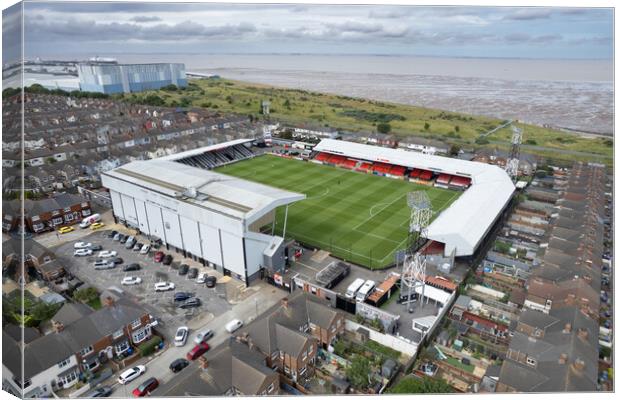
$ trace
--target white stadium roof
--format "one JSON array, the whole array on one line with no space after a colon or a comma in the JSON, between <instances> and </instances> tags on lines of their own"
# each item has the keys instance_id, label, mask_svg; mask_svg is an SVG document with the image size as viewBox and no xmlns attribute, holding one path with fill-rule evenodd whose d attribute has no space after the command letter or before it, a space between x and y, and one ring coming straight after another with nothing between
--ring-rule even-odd
<instances>
[{"instance_id":1,"label":"white stadium roof","mask_svg":"<svg viewBox=\"0 0 620 400\"><path fill-rule=\"evenodd\" d=\"M510 200L515 189L514 184L504 170L496 166L482 163L425 154L403 150L387 148L330 139L323 139L313 150L348 156L354 158L393 164L471 178L472 185L431 223L427 230L428 238L445 244L445 254L449 255L456 248L455 256L468 256L474 254L480 242L487 233Z\"/></svg>"},{"instance_id":2,"label":"white stadium roof","mask_svg":"<svg viewBox=\"0 0 620 400\"><path fill-rule=\"evenodd\" d=\"M239 219L244 220L249 224L277 207L304 199L305 195L279 189L207 170L160 158L146 161L135 161L103 173L108 176L187 202Z\"/></svg>"},{"instance_id":3,"label":"white stadium roof","mask_svg":"<svg viewBox=\"0 0 620 400\"><path fill-rule=\"evenodd\" d=\"M158 160L170 160L170 161L182 159L201 154L211 151L227 148L235 145L247 143L252 141L255 139L238 139L234 140L207 146L198 148L186 151L165 156L158 158Z\"/></svg>"}]
</instances>

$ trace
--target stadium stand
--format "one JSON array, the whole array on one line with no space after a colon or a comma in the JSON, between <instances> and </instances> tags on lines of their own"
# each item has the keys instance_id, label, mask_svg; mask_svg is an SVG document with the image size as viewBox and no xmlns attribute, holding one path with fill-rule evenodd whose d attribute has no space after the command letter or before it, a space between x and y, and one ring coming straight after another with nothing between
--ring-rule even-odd
<instances>
[{"instance_id":1,"label":"stadium stand","mask_svg":"<svg viewBox=\"0 0 620 400\"><path fill-rule=\"evenodd\" d=\"M433 175L434 174L430 171L426 170L422 170L419 176L419 179L429 181L432 179Z\"/></svg>"},{"instance_id":2,"label":"stadium stand","mask_svg":"<svg viewBox=\"0 0 620 400\"><path fill-rule=\"evenodd\" d=\"M163 160L168 159L187 165L204 169L213 169L223 165L253 157L254 153L245 146L246 140L237 140L239 141L229 142L228 146L216 145L201 149L197 152L193 150L176 154L172 156L162 157Z\"/></svg>"},{"instance_id":3,"label":"stadium stand","mask_svg":"<svg viewBox=\"0 0 620 400\"><path fill-rule=\"evenodd\" d=\"M446 185L450 182L451 176L447 174L440 174L438 178L436 180L437 183Z\"/></svg>"},{"instance_id":4,"label":"stadium stand","mask_svg":"<svg viewBox=\"0 0 620 400\"><path fill-rule=\"evenodd\" d=\"M402 166L393 166L390 171L391 176L392 175L399 176L405 176L406 170L406 168Z\"/></svg>"},{"instance_id":5,"label":"stadium stand","mask_svg":"<svg viewBox=\"0 0 620 400\"><path fill-rule=\"evenodd\" d=\"M457 188L464 189L470 186L471 182L471 179L466 177L454 176L450 182L450 185Z\"/></svg>"},{"instance_id":6,"label":"stadium stand","mask_svg":"<svg viewBox=\"0 0 620 400\"><path fill-rule=\"evenodd\" d=\"M326 153L318 153L315 159L322 162L326 162L329 159L330 155Z\"/></svg>"}]
</instances>

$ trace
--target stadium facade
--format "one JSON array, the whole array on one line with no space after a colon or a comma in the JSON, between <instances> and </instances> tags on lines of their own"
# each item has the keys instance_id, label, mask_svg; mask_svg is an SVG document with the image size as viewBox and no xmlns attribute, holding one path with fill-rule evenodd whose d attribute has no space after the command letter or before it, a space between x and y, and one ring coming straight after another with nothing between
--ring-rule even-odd
<instances>
[{"instance_id":1,"label":"stadium facade","mask_svg":"<svg viewBox=\"0 0 620 400\"><path fill-rule=\"evenodd\" d=\"M416 170L431 172L435 175L464 180L468 183L464 193L436 217L427 229L427 238L444 244L444 256L453 254L458 257L473 255L511 200L515 189L513 182L504 170L496 166L488 164L401 150L330 139L323 139L314 149L315 151L377 163L384 163Z\"/></svg>"},{"instance_id":2,"label":"stadium facade","mask_svg":"<svg viewBox=\"0 0 620 400\"><path fill-rule=\"evenodd\" d=\"M275 209L305 198L305 195L286 191L210 171L208 161L219 165L254 156L244 145L248 140L242 139L226 143L193 150L153 160L132 162L102 174L102 184L110 190L115 218L154 240L160 239L168 249L172 248L191 258L248 284L259 276L261 265L284 262L284 240L280 237L260 233L260 227L272 222L275 217Z\"/></svg>"},{"instance_id":3,"label":"stadium facade","mask_svg":"<svg viewBox=\"0 0 620 400\"><path fill-rule=\"evenodd\" d=\"M126 64L79 63L77 69L79 78L80 90L84 91L106 93L106 94L138 92L148 90L155 90L171 84L181 87L187 86L187 79L184 64L176 63Z\"/></svg>"}]
</instances>

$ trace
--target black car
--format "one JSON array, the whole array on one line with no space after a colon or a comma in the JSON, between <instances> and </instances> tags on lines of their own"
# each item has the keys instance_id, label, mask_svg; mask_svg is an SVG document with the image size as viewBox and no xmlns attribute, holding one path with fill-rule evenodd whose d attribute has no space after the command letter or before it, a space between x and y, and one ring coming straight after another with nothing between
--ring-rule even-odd
<instances>
[{"instance_id":1,"label":"black car","mask_svg":"<svg viewBox=\"0 0 620 400\"><path fill-rule=\"evenodd\" d=\"M164 256L162 263L165 265L170 265L172 263L173 259L174 258L170 255L168 254Z\"/></svg>"},{"instance_id":2,"label":"black car","mask_svg":"<svg viewBox=\"0 0 620 400\"><path fill-rule=\"evenodd\" d=\"M192 297L191 293L185 292L178 292L174 294L174 301L177 302L181 302L186 300Z\"/></svg>"},{"instance_id":3,"label":"black car","mask_svg":"<svg viewBox=\"0 0 620 400\"><path fill-rule=\"evenodd\" d=\"M205 283L208 288L212 288L216 286L216 284L217 278L214 276L209 276L205 278Z\"/></svg>"},{"instance_id":4,"label":"black car","mask_svg":"<svg viewBox=\"0 0 620 400\"><path fill-rule=\"evenodd\" d=\"M189 365L189 361L185 359L179 358L172 362L169 367L172 372L176 373L180 371Z\"/></svg>"},{"instance_id":5,"label":"black car","mask_svg":"<svg viewBox=\"0 0 620 400\"><path fill-rule=\"evenodd\" d=\"M112 261L116 264L121 264L125 261L120 257L115 257L117 258L113 258Z\"/></svg>"},{"instance_id":6,"label":"black car","mask_svg":"<svg viewBox=\"0 0 620 400\"><path fill-rule=\"evenodd\" d=\"M138 242L137 241L133 247L132 251L140 251L143 245L142 243Z\"/></svg>"},{"instance_id":7,"label":"black car","mask_svg":"<svg viewBox=\"0 0 620 400\"><path fill-rule=\"evenodd\" d=\"M195 298L195 297L187 300L178 306L180 308L184 309L198 307L201 305L201 302L199 298Z\"/></svg>"},{"instance_id":8,"label":"black car","mask_svg":"<svg viewBox=\"0 0 620 400\"><path fill-rule=\"evenodd\" d=\"M112 231L110 231L107 235L108 238L113 238L118 232L114 230Z\"/></svg>"},{"instance_id":9,"label":"black car","mask_svg":"<svg viewBox=\"0 0 620 400\"><path fill-rule=\"evenodd\" d=\"M88 247L93 251L99 251L103 249L101 245L97 244L92 244L92 245Z\"/></svg>"},{"instance_id":10,"label":"black car","mask_svg":"<svg viewBox=\"0 0 620 400\"><path fill-rule=\"evenodd\" d=\"M109 397L112 393L113 389L109 386L102 386L102 387L92 390L94 391L89 392L84 396L90 398L103 397Z\"/></svg>"},{"instance_id":11,"label":"black car","mask_svg":"<svg viewBox=\"0 0 620 400\"><path fill-rule=\"evenodd\" d=\"M190 268L188 272L188 278L191 279L195 279L197 277L198 273L198 269L196 268Z\"/></svg>"},{"instance_id":12,"label":"black car","mask_svg":"<svg viewBox=\"0 0 620 400\"><path fill-rule=\"evenodd\" d=\"M183 264L179 267L178 274L181 275L186 275L188 273L189 267L187 264Z\"/></svg>"},{"instance_id":13,"label":"black car","mask_svg":"<svg viewBox=\"0 0 620 400\"><path fill-rule=\"evenodd\" d=\"M129 237L130 236L122 234L121 233L119 242L122 244L126 243Z\"/></svg>"},{"instance_id":14,"label":"black car","mask_svg":"<svg viewBox=\"0 0 620 400\"><path fill-rule=\"evenodd\" d=\"M141 269L140 265L137 263L131 263L133 264L126 265L123 269L123 271L136 271Z\"/></svg>"}]
</instances>

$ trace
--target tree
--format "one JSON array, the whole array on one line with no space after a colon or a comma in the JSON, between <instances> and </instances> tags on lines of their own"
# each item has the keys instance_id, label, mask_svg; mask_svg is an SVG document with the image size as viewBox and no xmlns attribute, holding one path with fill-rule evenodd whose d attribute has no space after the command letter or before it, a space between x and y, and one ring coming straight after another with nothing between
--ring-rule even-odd
<instances>
[{"instance_id":1,"label":"tree","mask_svg":"<svg viewBox=\"0 0 620 400\"><path fill-rule=\"evenodd\" d=\"M95 288L91 287L87 288L75 291L74 295L73 296L75 300L80 301L84 303L88 303L92 301L97 298L99 294Z\"/></svg>"},{"instance_id":2,"label":"tree","mask_svg":"<svg viewBox=\"0 0 620 400\"><path fill-rule=\"evenodd\" d=\"M360 355L355 355L353 358L351 363L346 370L346 375L349 380L354 387L359 388L364 388L368 386L369 382L370 367L370 363L368 359Z\"/></svg>"},{"instance_id":3,"label":"tree","mask_svg":"<svg viewBox=\"0 0 620 400\"><path fill-rule=\"evenodd\" d=\"M452 144L449 151L450 155L455 156L457 156L462 148L458 145L454 144Z\"/></svg>"},{"instance_id":4,"label":"tree","mask_svg":"<svg viewBox=\"0 0 620 400\"><path fill-rule=\"evenodd\" d=\"M57 160L53 157L48 157L46 160L47 163L49 164L53 164L57 162Z\"/></svg>"},{"instance_id":5,"label":"tree","mask_svg":"<svg viewBox=\"0 0 620 400\"><path fill-rule=\"evenodd\" d=\"M424 126L424 130L428 131L430 129L431 125L427 122L425 122Z\"/></svg>"},{"instance_id":6,"label":"tree","mask_svg":"<svg viewBox=\"0 0 620 400\"><path fill-rule=\"evenodd\" d=\"M400 380L390 391L390 393L397 394L424 393L453 393L454 391L452 387L443 379L435 379L428 377L421 378L407 376Z\"/></svg>"},{"instance_id":7,"label":"tree","mask_svg":"<svg viewBox=\"0 0 620 400\"><path fill-rule=\"evenodd\" d=\"M454 130L456 133L460 132L460 127L461 126L457 125L454 127Z\"/></svg>"},{"instance_id":8,"label":"tree","mask_svg":"<svg viewBox=\"0 0 620 400\"><path fill-rule=\"evenodd\" d=\"M388 123L379 123L377 126L377 131L380 133L388 134L391 130L391 125Z\"/></svg>"}]
</instances>

